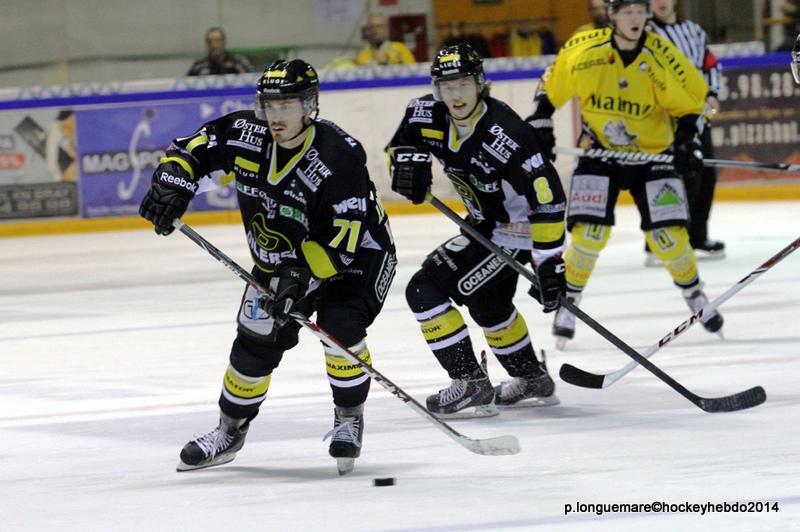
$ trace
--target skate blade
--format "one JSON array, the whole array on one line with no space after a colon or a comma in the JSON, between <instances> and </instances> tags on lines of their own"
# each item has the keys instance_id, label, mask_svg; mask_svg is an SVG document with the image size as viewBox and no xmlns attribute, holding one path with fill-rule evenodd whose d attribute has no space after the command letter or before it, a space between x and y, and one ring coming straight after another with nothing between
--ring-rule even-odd
<instances>
[{"instance_id":1,"label":"skate blade","mask_svg":"<svg viewBox=\"0 0 800 532\"><path fill-rule=\"evenodd\" d=\"M711 261L715 261L722 260L726 258L725 252L710 254L696 251L695 249L695 254L696 260L700 262Z\"/></svg>"},{"instance_id":2,"label":"skate blade","mask_svg":"<svg viewBox=\"0 0 800 532\"><path fill-rule=\"evenodd\" d=\"M354 470L355 458L336 458L337 464L337 469L340 476L348 474Z\"/></svg>"},{"instance_id":3,"label":"skate blade","mask_svg":"<svg viewBox=\"0 0 800 532\"><path fill-rule=\"evenodd\" d=\"M472 419L477 418L490 417L499 415L499 411L494 403L492 404L466 408L457 412L448 414L432 412L431 413L439 419L445 420Z\"/></svg>"},{"instance_id":4,"label":"skate blade","mask_svg":"<svg viewBox=\"0 0 800 532\"><path fill-rule=\"evenodd\" d=\"M176 468L176 472L182 472L212 467L228 463L234 460L236 456L236 453L229 454L218 456L206 463L197 465L192 465L186 464L180 461Z\"/></svg>"},{"instance_id":5,"label":"skate blade","mask_svg":"<svg viewBox=\"0 0 800 532\"><path fill-rule=\"evenodd\" d=\"M505 405L499 404L497 405L499 409L505 410L521 408L529 408L547 406L552 406L560 404L560 399L554 394L547 397L536 397L526 398L512 404Z\"/></svg>"},{"instance_id":6,"label":"skate blade","mask_svg":"<svg viewBox=\"0 0 800 532\"><path fill-rule=\"evenodd\" d=\"M569 338L561 337L554 337L556 338L555 345L556 350L562 351L565 350L567 343L570 339Z\"/></svg>"}]
</instances>

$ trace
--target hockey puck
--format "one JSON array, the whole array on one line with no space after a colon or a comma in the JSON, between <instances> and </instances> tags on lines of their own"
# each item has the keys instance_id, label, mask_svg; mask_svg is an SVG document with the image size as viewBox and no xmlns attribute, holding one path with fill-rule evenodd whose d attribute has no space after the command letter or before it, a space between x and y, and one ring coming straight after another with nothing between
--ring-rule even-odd
<instances>
[{"instance_id":1,"label":"hockey puck","mask_svg":"<svg viewBox=\"0 0 800 532\"><path fill-rule=\"evenodd\" d=\"M373 485L377 487L386 486L391 486L395 485L395 478L391 477L393 478L377 478L373 479Z\"/></svg>"}]
</instances>

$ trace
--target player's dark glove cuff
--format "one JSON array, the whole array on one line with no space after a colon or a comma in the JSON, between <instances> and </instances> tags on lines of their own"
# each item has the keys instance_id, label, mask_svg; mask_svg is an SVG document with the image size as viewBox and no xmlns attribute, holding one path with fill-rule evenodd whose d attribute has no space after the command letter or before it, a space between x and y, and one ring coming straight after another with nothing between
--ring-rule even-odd
<instances>
[{"instance_id":1,"label":"player's dark glove cuff","mask_svg":"<svg viewBox=\"0 0 800 532\"><path fill-rule=\"evenodd\" d=\"M140 205L139 214L154 224L156 233L162 235L169 235L174 229L173 222L175 218L180 218L186 211L190 202L196 193L198 186L181 166L174 162L167 162L159 165L154 172L152 184Z\"/></svg>"},{"instance_id":2,"label":"player's dark glove cuff","mask_svg":"<svg viewBox=\"0 0 800 532\"><path fill-rule=\"evenodd\" d=\"M550 257L541 263L536 270L536 278L529 291L531 296L543 305L543 311L547 313L552 312L558 309L560 305L560 297L566 293L565 264L563 260L559 257Z\"/></svg>"},{"instance_id":3,"label":"player's dark glove cuff","mask_svg":"<svg viewBox=\"0 0 800 532\"><path fill-rule=\"evenodd\" d=\"M532 116L527 121L534 129L538 146L541 153L547 157L551 161L555 161L556 157L554 150L556 140L554 134L554 124L552 118L539 118Z\"/></svg>"},{"instance_id":4,"label":"player's dark glove cuff","mask_svg":"<svg viewBox=\"0 0 800 532\"><path fill-rule=\"evenodd\" d=\"M284 326L290 319L290 315L299 300L303 298L308 288L312 276L310 270L304 266L287 266L280 268L277 274L270 279L269 287L274 297L270 299L263 300L263 305L268 314L272 317L278 327Z\"/></svg>"},{"instance_id":5,"label":"player's dark glove cuff","mask_svg":"<svg viewBox=\"0 0 800 532\"><path fill-rule=\"evenodd\" d=\"M390 155L390 170L392 190L411 200L415 204L424 203L432 182L431 161L430 154L409 146L400 146L393 149Z\"/></svg>"},{"instance_id":6,"label":"player's dark glove cuff","mask_svg":"<svg viewBox=\"0 0 800 532\"><path fill-rule=\"evenodd\" d=\"M697 128L695 123L689 118L683 117L679 123L678 127L675 134L674 147L674 158L673 162L677 173L683 177L687 182L699 178L703 170L703 158L701 145L697 137Z\"/></svg>"}]
</instances>

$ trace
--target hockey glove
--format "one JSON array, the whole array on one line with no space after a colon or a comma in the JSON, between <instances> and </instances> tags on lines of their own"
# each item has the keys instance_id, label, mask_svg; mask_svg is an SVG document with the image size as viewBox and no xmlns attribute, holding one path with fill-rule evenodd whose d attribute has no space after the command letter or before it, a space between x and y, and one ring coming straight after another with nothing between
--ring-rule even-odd
<instances>
[{"instance_id":1,"label":"hockey glove","mask_svg":"<svg viewBox=\"0 0 800 532\"><path fill-rule=\"evenodd\" d=\"M540 152L552 162L556 159L554 149L556 142L554 134L554 124L552 118L538 118L532 116L526 121L534 128L537 142Z\"/></svg>"},{"instance_id":2,"label":"hockey glove","mask_svg":"<svg viewBox=\"0 0 800 532\"><path fill-rule=\"evenodd\" d=\"M558 309L560 305L560 297L566 293L565 264L563 260L559 257L550 257L541 263L536 270L537 276L529 291L531 296L543 305L543 311L546 313L552 312Z\"/></svg>"},{"instance_id":3,"label":"hockey glove","mask_svg":"<svg viewBox=\"0 0 800 532\"><path fill-rule=\"evenodd\" d=\"M174 229L173 220L182 216L187 209L198 188L197 183L192 180L188 172L176 162L171 161L159 164L154 173L150 189L142 200L139 210L140 215L154 224L156 233L162 235L169 235Z\"/></svg>"},{"instance_id":4,"label":"hockey glove","mask_svg":"<svg viewBox=\"0 0 800 532\"><path fill-rule=\"evenodd\" d=\"M270 280L269 285L270 291L274 294L274 298L264 300L263 305L268 314L273 318L277 327L283 327L290 319L290 314L299 300L304 297L309 285L311 277L310 269L303 266L282 267Z\"/></svg>"},{"instance_id":5,"label":"hockey glove","mask_svg":"<svg viewBox=\"0 0 800 532\"><path fill-rule=\"evenodd\" d=\"M399 146L392 150L390 156L390 173L392 190L411 200L414 205L423 203L432 183L431 158L430 154L409 146Z\"/></svg>"},{"instance_id":6,"label":"hockey glove","mask_svg":"<svg viewBox=\"0 0 800 532\"><path fill-rule=\"evenodd\" d=\"M701 145L697 139L697 128L695 124L681 119L675 134L674 147L673 146L674 158L673 162L677 173L682 176L687 183L698 180L703 170L703 158Z\"/></svg>"}]
</instances>

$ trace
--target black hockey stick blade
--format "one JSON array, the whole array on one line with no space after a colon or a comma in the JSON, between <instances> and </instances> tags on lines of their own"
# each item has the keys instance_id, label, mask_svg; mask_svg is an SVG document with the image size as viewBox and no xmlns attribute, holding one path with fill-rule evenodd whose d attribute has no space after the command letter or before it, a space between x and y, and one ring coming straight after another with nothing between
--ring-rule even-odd
<instances>
[{"instance_id":1,"label":"black hockey stick blade","mask_svg":"<svg viewBox=\"0 0 800 532\"><path fill-rule=\"evenodd\" d=\"M697 406L706 412L713 413L731 412L755 407L765 402L767 397L764 388L757 386L728 396L712 398L704 398L690 392L684 395ZM566 363L561 366L559 374L561 379L571 384L585 388L600 389L604 388L605 375L594 374Z\"/></svg>"},{"instance_id":2,"label":"black hockey stick blade","mask_svg":"<svg viewBox=\"0 0 800 532\"><path fill-rule=\"evenodd\" d=\"M604 383L605 375L601 375L592 373L579 368L568 363L563 363L559 371L559 375L562 380L573 385L586 388L601 389Z\"/></svg>"},{"instance_id":3,"label":"black hockey stick blade","mask_svg":"<svg viewBox=\"0 0 800 532\"><path fill-rule=\"evenodd\" d=\"M701 396L696 404L703 410L710 413L731 412L751 408L759 405L765 402L767 397L764 388L760 386L757 386L752 388L729 396L716 398L702 398Z\"/></svg>"}]
</instances>

